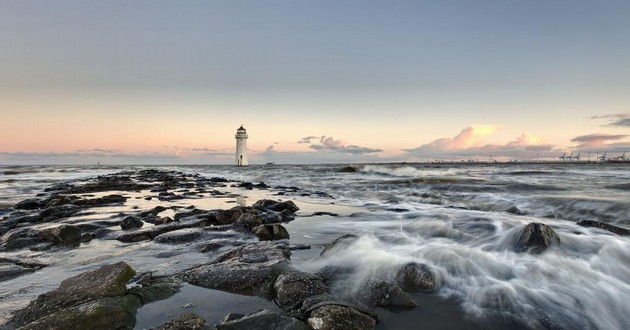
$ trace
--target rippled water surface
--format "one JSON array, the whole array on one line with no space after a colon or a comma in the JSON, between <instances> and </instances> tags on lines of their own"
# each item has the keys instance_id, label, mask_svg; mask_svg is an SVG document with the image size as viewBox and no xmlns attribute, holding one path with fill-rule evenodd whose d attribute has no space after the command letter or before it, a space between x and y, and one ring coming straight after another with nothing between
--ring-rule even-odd
<instances>
[{"instance_id":1,"label":"rippled water surface","mask_svg":"<svg viewBox=\"0 0 630 330\"><path fill-rule=\"evenodd\" d=\"M434 270L441 288L428 299L453 302L462 313L460 323L448 321L449 315L443 316L443 326L461 329L467 320L484 328L503 328L517 324L522 327L541 328L559 326L569 329L629 329L630 322L630 239L596 228L587 228L576 225L578 220L597 220L630 229L630 167L626 165L584 164L461 164L398 164L394 165L366 164L346 168L342 165L284 165L237 168L229 166L184 166L167 168L206 176L265 183L271 186L295 186L304 190L329 194L334 200L318 194L286 196L301 207L298 218L286 226L291 234L291 242L309 244L320 247L343 234L358 234L359 239L332 255L320 258L318 249L296 253L292 259L297 268L313 272L327 265L353 266L357 271L339 289L351 293L369 279L393 279L399 266L412 261L427 264ZM62 181L80 180L101 174L148 167L0 167L0 216L6 215L14 203L34 195L50 185ZM530 222L546 223L558 233L561 243L538 255L514 252L512 246L521 229ZM417 326L415 315L431 315L431 305L422 308L383 315L382 319L409 319L411 329ZM93 251L83 256L80 249L58 257L79 264L85 259L96 258ZM127 247L125 256L134 259L149 258L153 247L149 244L135 252ZM381 328L405 328L390 321L382 323ZM316 211L330 211L338 215L307 216ZM10 285L26 286L19 278ZM249 205L257 196L245 196ZM191 262L202 257L191 254ZM59 283L54 277L50 282Z\"/></svg>"}]
</instances>

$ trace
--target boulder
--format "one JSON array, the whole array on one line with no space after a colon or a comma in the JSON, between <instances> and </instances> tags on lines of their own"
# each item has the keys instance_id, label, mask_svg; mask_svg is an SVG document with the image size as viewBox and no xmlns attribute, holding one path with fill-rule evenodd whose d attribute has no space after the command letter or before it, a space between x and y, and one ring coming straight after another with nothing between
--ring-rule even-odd
<instances>
[{"instance_id":1,"label":"boulder","mask_svg":"<svg viewBox=\"0 0 630 330\"><path fill-rule=\"evenodd\" d=\"M307 273L296 271L291 271L282 274L277 278L274 284L275 298L277 304L286 309L296 309L306 298L326 293L328 288L321 277L314 274Z\"/></svg>"},{"instance_id":2,"label":"boulder","mask_svg":"<svg viewBox=\"0 0 630 330\"><path fill-rule=\"evenodd\" d=\"M621 227L615 226L610 224L597 221L589 220L582 220L576 223L576 224L585 227L594 227L606 230L621 236L629 236L630 234L630 230Z\"/></svg>"},{"instance_id":3,"label":"boulder","mask_svg":"<svg viewBox=\"0 0 630 330\"><path fill-rule=\"evenodd\" d=\"M29 228L18 228L6 232L2 237L2 243L5 249L18 249L37 244L42 242L37 236L37 230Z\"/></svg>"},{"instance_id":4,"label":"boulder","mask_svg":"<svg viewBox=\"0 0 630 330\"><path fill-rule=\"evenodd\" d=\"M216 221L220 224L230 224L235 222L242 214L243 216L243 211L239 208L231 208L233 209L217 211L216 216Z\"/></svg>"},{"instance_id":5,"label":"boulder","mask_svg":"<svg viewBox=\"0 0 630 330\"><path fill-rule=\"evenodd\" d=\"M428 265L412 262L404 265L396 274L396 283L403 291L410 292L432 292L436 290L438 286L435 276Z\"/></svg>"},{"instance_id":6,"label":"boulder","mask_svg":"<svg viewBox=\"0 0 630 330\"><path fill-rule=\"evenodd\" d=\"M39 239L46 241L51 242L56 245L63 245L76 246L80 245L81 241L81 230L73 225L61 225L59 226L50 228L46 228L39 231L37 235Z\"/></svg>"},{"instance_id":7,"label":"boulder","mask_svg":"<svg viewBox=\"0 0 630 330\"><path fill-rule=\"evenodd\" d=\"M221 255L212 263L194 268L183 273L182 279L191 284L203 287L251 295L271 296L274 282L279 274L289 269L289 258L290 252L285 245L273 245L268 241L238 247Z\"/></svg>"},{"instance_id":8,"label":"boulder","mask_svg":"<svg viewBox=\"0 0 630 330\"><path fill-rule=\"evenodd\" d=\"M198 315L190 313L186 313L179 316L170 321L167 322L155 329L158 330L208 330L212 329L210 326L206 325L206 321Z\"/></svg>"},{"instance_id":9,"label":"boulder","mask_svg":"<svg viewBox=\"0 0 630 330\"><path fill-rule=\"evenodd\" d=\"M161 234L155 237L153 241L160 243L180 243L192 241L197 239L201 237L203 230L198 228L188 228L186 229L182 229L169 232Z\"/></svg>"},{"instance_id":10,"label":"boulder","mask_svg":"<svg viewBox=\"0 0 630 330\"><path fill-rule=\"evenodd\" d=\"M307 320L308 325L315 330L331 330L335 329L354 330L362 330L375 329L377 321L373 318L356 309L350 307L338 305L325 305L313 310Z\"/></svg>"},{"instance_id":11,"label":"boulder","mask_svg":"<svg viewBox=\"0 0 630 330\"><path fill-rule=\"evenodd\" d=\"M272 200L264 199L258 201L252 205L252 207L263 210L269 210L277 212L282 212L286 210L291 213L298 212L299 208L294 202L290 201L286 201L282 202Z\"/></svg>"},{"instance_id":12,"label":"boulder","mask_svg":"<svg viewBox=\"0 0 630 330\"><path fill-rule=\"evenodd\" d=\"M78 306L77 309L70 310L77 318L91 310L77 305L79 305L87 301L95 300L103 298L120 297L127 293L126 283L135 275L135 271L123 261L118 263L103 266L95 270L83 273L64 280L57 289L40 295L25 308L15 313L13 318L10 322L11 325L21 326L71 307ZM66 313L51 316L51 325L59 324L56 320L66 320L73 315ZM138 307L140 303L138 298L135 297L116 302L113 306L123 303ZM56 326L43 326L50 323L36 323L43 325L32 329L59 328ZM69 328L68 324L61 328ZM95 308L101 305L91 306ZM104 303L108 305L109 301Z\"/></svg>"},{"instance_id":13,"label":"boulder","mask_svg":"<svg viewBox=\"0 0 630 330\"><path fill-rule=\"evenodd\" d=\"M260 240L270 240L289 239L289 234L287 230L283 226L279 224L266 224L264 225L260 225L253 228L252 231Z\"/></svg>"},{"instance_id":14,"label":"boulder","mask_svg":"<svg viewBox=\"0 0 630 330\"><path fill-rule=\"evenodd\" d=\"M44 205L44 201L40 199L35 198L31 198L19 202L13 206L15 209L19 209L30 210L42 208Z\"/></svg>"},{"instance_id":15,"label":"boulder","mask_svg":"<svg viewBox=\"0 0 630 330\"><path fill-rule=\"evenodd\" d=\"M550 246L556 244L560 244L560 239L556 232L550 226L540 223L533 222L527 225L522 229L518 238L515 244L515 252L526 252L536 254L542 253L545 250Z\"/></svg>"},{"instance_id":16,"label":"boulder","mask_svg":"<svg viewBox=\"0 0 630 330\"><path fill-rule=\"evenodd\" d=\"M62 329L83 329L98 330L121 329L133 329L136 322L136 313L141 304L137 297L131 295L121 296L122 297L104 298L88 302L72 307L63 309L47 315L21 327L20 330Z\"/></svg>"},{"instance_id":17,"label":"boulder","mask_svg":"<svg viewBox=\"0 0 630 330\"><path fill-rule=\"evenodd\" d=\"M239 330L262 329L287 330L310 330L310 328L304 323L298 319L268 310L260 310L241 317L229 320L216 325L216 330Z\"/></svg>"},{"instance_id":18,"label":"boulder","mask_svg":"<svg viewBox=\"0 0 630 330\"><path fill-rule=\"evenodd\" d=\"M262 224L263 220L261 216L257 214L253 213L243 213L234 223L234 224L240 227L248 229L252 229Z\"/></svg>"},{"instance_id":19,"label":"boulder","mask_svg":"<svg viewBox=\"0 0 630 330\"><path fill-rule=\"evenodd\" d=\"M135 216L128 216L123 219L121 224L120 225L123 230L128 230L137 229L143 227L144 223L139 217Z\"/></svg>"},{"instance_id":20,"label":"boulder","mask_svg":"<svg viewBox=\"0 0 630 330\"><path fill-rule=\"evenodd\" d=\"M139 282L140 286L135 286L129 289L129 294L133 295L139 298L143 305L145 305L157 301L169 298L179 292L181 287L181 280L174 277L163 277L153 278L151 274L149 273L142 278Z\"/></svg>"}]
</instances>

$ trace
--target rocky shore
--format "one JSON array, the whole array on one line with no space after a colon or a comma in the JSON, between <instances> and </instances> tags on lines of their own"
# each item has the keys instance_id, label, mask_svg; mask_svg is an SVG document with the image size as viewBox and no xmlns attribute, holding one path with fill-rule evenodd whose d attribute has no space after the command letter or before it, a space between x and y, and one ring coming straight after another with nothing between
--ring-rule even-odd
<instances>
[{"instance_id":1,"label":"rocky shore","mask_svg":"<svg viewBox=\"0 0 630 330\"><path fill-rule=\"evenodd\" d=\"M133 261L121 261L103 264L65 279L53 290L39 295L26 306L14 312L2 327L8 329L131 329L135 327L138 308L176 295L183 285L187 285L263 298L275 303L277 310L235 310L217 322L208 322L198 315L184 312L156 329L375 329L379 320L373 309L378 307L412 309L418 305L413 293L430 294L440 289L439 273L426 264L411 262L400 264L391 277L370 277L352 292L336 290L355 271L352 267L328 266L311 273L298 270L291 261L292 251L311 248L310 246L291 244L289 233L283 225L295 220L299 207L287 197L313 194L322 198L333 198L324 192L305 192L296 187L271 187L263 183L243 182L171 171L145 170L117 173L77 182L70 182L54 185L33 198L21 201L14 206L14 211L0 221L0 252L11 256L0 258L0 281L6 281L40 271L50 265L36 258L24 257L23 251L52 255L102 241L114 241L132 249L148 242L179 248L178 252L160 251L175 262L188 251L202 254L207 257L199 262L168 270L154 269L135 270ZM519 253L539 254L550 247L563 245L560 237L547 225L533 222L523 228L512 240L512 251ZM359 236L348 234L339 237L321 249L321 257L329 257L357 241ZM260 190L275 198L261 199L247 207L241 199L238 190ZM209 199L238 204L231 207L206 209L184 203L192 200L205 201ZM509 296L503 292L492 292L485 298L489 306L501 306ZM628 234L620 229L591 221L580 224ZM315 212L309 215L337 215L330 212ZM106 216L101 215L105 209L109 210Z\"/></svg>"}]
</instances>

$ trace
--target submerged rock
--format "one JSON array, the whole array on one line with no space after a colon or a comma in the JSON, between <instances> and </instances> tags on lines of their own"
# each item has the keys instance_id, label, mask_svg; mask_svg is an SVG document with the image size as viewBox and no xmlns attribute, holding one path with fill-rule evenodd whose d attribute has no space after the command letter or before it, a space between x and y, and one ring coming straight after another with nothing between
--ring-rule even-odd
<instances>
[{"instance_id":1,"label":"submerged rock","mask_svg":"<svg viewBox=\"0 0 630 330\"><path fill-rule=\"evenodd\" d=\"M403 291L410 292L433 292L439 287L435 276L428 265L412 262L404 265L398 272L396 276L396 283Z\"/></svg>"},{"instance_id":2,"label":"submerged rock","mask_svg":"<svg viewBox=\"0 0 630 330\"><path fill-rule=\"evenodd\" d=\"M341 236L336 239L332 242L325 246L325 247L320 254L322 256L331 255L334 251L345 248L354 242L359 239L359 236L352 234L347 234L342 236Z\"/></svg>"},{"instance_id":3,"label":"submerged rock","mask_svg":"<svg viewBox=\"0 0 630 330\"><path fill-rule=\"evenodd\" d=\"M210 326L206 325L206 321L201 317L195 314L189 313L178 316L170 321L167 322L155 329L158 330L208 330L212 329Z\"/></svg>"},{"instance_id":4,"label":"submerged rock","mask_svg":"<svg viewBox=\"0 0 630 330\"><path fill-rule=\"evenodd\" d=\"M535 223L530 223L523 228L515 244L515 252L527 252L535 254L541 253L550 246L556 244L560 244L560 239L556 232L550 226L540 223L533 222Z\"/></svg>"},{"instance_id":5,"label":"submerged rock","mask_svg":"<svg viewBox=\"0 0 630 330\"><path fill-rule=\"evenodd\" d=\"M160 243L179 243L191 241L195 240L201 237L203 230L198 228L188 228L186 229L182 229L169 232L161 234L155 237L153 241Z\"/></svg>"},{"instance_id":6,"label":"submerged rock","mask_svg":"<svg viewBox=\"0 0 630 330\"><path fill-rule=\"evenodd\" d=\"M372 282L367 285L366 292L361 296L363 304L371 307L378 306L385 307L389 306L400 307L416 307L417 305L411 296L406 293L396 284L385 282Z\"/></svg>"},{"instance_id":7,"label":"submerged rock","mask_svg":"<svg viewBox=\"0 0 630 330\"><path fill-rule=\"evenodd\" d=\"M630 230L624 228L601 222L592 220L582 220L576 223L579 225L585 227L594 227L606 230L621 236L629 236L630 234Z\"/></svg>"},{"instance_id":8,"label":"submerged rock","mask_svg":"<svg viewBox=\"0 0 630 330\"><path fill-rule=\"evenodd\" d=\"M287 330L309 330L310 328L303 322L295 318L264 309L246 315L241 317L234 317L235 315L227 320L215 326L217 330L239 330L262 329Z\"/></svg>"}]
</instances>

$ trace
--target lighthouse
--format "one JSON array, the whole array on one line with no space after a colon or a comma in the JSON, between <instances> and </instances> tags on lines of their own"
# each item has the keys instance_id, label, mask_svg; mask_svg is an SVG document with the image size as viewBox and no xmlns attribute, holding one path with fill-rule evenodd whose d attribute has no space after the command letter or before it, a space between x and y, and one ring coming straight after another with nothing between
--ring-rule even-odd
<instances>
[{"instance_id":1,"label":"lighthouse","mask_svg":"<svg viewBox=\"0 0 630 330\"><path fill-rule=\"evenodd\" d=\"M241 127L237 129L237 132L235 136L236 140L236 149L235 166L248 166L247 153L247 140L248 136L245 129L241 124Z\"/></svg>"}]
</instances>

